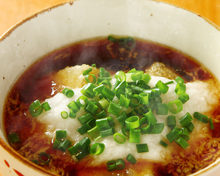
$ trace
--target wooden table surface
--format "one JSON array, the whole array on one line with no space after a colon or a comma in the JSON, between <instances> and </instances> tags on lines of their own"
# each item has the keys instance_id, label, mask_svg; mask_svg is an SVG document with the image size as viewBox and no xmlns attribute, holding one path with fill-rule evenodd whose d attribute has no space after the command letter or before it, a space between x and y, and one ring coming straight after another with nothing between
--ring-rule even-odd
<instances>
[{"instance_id":1,"label":"wooden table surface","mask_svg":"<svg viewBox=\"0 0 220 176\"><path fill-rule=\"evenodd\" d=\"M1 35L5 32L12 26L22 20L32 15L33 14L50 7L60 3L70 1L68 0L0 0L0 35ZM167 2L194 12L208 19L219 26L220 26L220 0L158 0L160 1Z\"/></svg>"}]
</instances>

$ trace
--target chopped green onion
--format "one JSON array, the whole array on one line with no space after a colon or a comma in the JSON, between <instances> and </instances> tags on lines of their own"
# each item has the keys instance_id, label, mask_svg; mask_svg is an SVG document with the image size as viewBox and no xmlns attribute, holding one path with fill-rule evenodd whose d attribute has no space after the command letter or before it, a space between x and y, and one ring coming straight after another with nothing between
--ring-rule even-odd
<instances>
[{"instance_id":1,"label":"chopped green onion","mask_svg":"<svg viewBox=\"0 0 220 176\"><path fill-rule=\"evenodd\" d=\"M152 130L151 128L150 134L159 134L163 131L164 127L164 123L157 123L153 125L152 126Z\"/></svg>"},{"instance_id":2,"label":"chopped green onion","mask_svg":"<svg viewBox=\"0 0 220 176\"><path fill-rule=\"evenodd\" d=\"M98 108L98 106L93 102L89 101L86 107L85 108L86 111L91 113L94 114L97 112Z\"/></svg>"},{"instance_id":3,"label":"chopped green onion","mask_svg":"<svg viewBox=\"0 0 220 176\"><path fill-rule=\"evenodd\" d=\"M186 85L183 83L177 83L175 90L176 94L179 95L184 94L186 91Z\"/></svg>"},{"instance_id":4,"label":"chopped green onion","mask_svg":"<svg viewBox=\"0 0 220 176\"><path fill-rule=\"evenodd\" d=\"M114 115L119 115L121 111L121 107L117 104L112 102L109 104L108 111L108 112Z\"/></svg>"},{"instance_id":5,"label":"chopped green onion","mask_svg":"<svg viewBox=\"0 0 220 176\"><path fill-rule=\"evenodd\" d=\"M103 109L105 109L109 106L109 102L104 98L103 97L100 101L99 99L99 103Z\"/></svg>"},{"instance_id":6,"label":"chopped green onion","mask_svg":"<svg viewBox=\"0 0 220 176\"><path fill-rule=\"evenodd\" d=\"M100 131L101 138L102 136L103 138L114 134L114 132L113 128L111 128L104 130Z\"/></svg>"},{"instance_id":7,"label":"chopped green onion","mask_svg":"<svg viewBox=\"0 0 220 176\"><path fill-rule=\"evenodd\" d=\"M105 130L111 128L111 127L107 118L103 118L101 119L97 119L96 122L96 126L101 130Z\"/></svg>"},{"instance_id":8,"label":"chopped green onion","mask_svg":"<svg viewBox=\"0 0 220 176\"><path fill-rule=\"evenodd\" d=\"M181 93L183 94L180 94L178 99L184 104L185 103L189 100L189 95L185 93Z\"/></svg>"},{"instance_id":9,"label":"chopped green onion","mask_svg":"<svg viewBox=\"0 0 220 176\"><path fill-rule=\"evenodd\" d=\"M78 116L78 120L79 120L81 124L84 124L93 119L93 116L89 113L87 113L83 115L79 117Z\"/></svg>"},{"instance_id":10,"label":"chopped green onion","mask_svg":"<svg viewBox=\"0 0 220 176\"><path fill-rule=\"evenodd\" d=\"M179 137L181 133L181 129L176 127L172 129L166 136L169 141L169 142L173 142L175 140Z\"/></svg>"},{"instance_id":11,"label":"chopped green onion","mask_svg":"<svg viewBox=\"0 0 220 176\"><path fill-rule=\"evenodd\" d=\"M103 87L101 92L104 97L112 101L115 95L115 93L113 91L106 87Z\"/></svg>"},{"instance_id":12,"label":"chopped green onion","mask_svg":"<svg viewBox=\"0 0 220 176\"><path fill-rule=\"evenodd\" d=\"M129 142L132 143L140 143L141 137L141 130L139 129L130 129L129 138Z\"/></svg>"},{"instance_id":13,"label":"chopped green onion","mask_svg":"<svg viewBox=\"0 0 220 176\"><path fill-rule=\"evenodd\" d=\"M106 164L108 172L109 171L121 170L125 168L125 163L123 159L116 159L118 160L114 160L108 161Z\"/></svg>"},{"instance_id":14,"label":"chopped green onion","mask_svg":"<svg viewBox=\"0 0 220 176\"><path fill-rule=\"evenodd\" d=\"M150 75L145 73L145 75L144 73L142 79L146 84L149 83L150 79L151 79Z\"/></svg>"},{"instance_id":15,"label":"chopped green onion","mask_svg":"<svg viewBox=\"0 0 220 176\"><path fill-rule=\"evenodd\" d=\"M62 142L56 139L53 141L53 149L57 149L59 145L59 144Z\"/></svg>"},{"instance_id":16,"label":"chopped green onion","mask_svg":"<svg viewBox=\"0 0 220 176\"><path fill-rule=\"evenodd\" d=\"M145 105L148 105L149 103L149 94L140 94L141 103Z\"/></svg>"},{"instance_id":17,"label":"chopped green onion","mask_svg":"<svg viewBox=\"0 0 220 176\"><path fill-rule=\"evenodd\" d=\"M68 88L63 88L65 89L61 92L65 95L66 95L66 97L70 98L74 96L74 91Z\"/></svg>"},{"instance_id":18,"label":"chopped green onion","mask_svg":"<svg viewBox=\"0 0 220 176\"><path fill-rule=\"evenodd\" d=\"M156 107L156 113L159 115L167 115L168 113L168 105L166 104L158 103Z\"/></svg>"},{"instance_id":19,"label":"chopped green onion","mask_svg":"<svg viewBox=\"0 0 220 176\"><path fill-rule=\"evenodd\" d=\"M14 132L12 134L11 132L8 136L8 139L10 143L14 144L15 143L20 142L20 139L18 134Z\"/></svg>"},{"instance_id":20,"label":"chopped green onion","mask_svg":"<svg viewBox=\"0 0 220 176\"><path fill-rule=\"evenodd\" d=\"M89 130L95 126L95 121L96 120L92 119L90 120L86 123L84 124L79 128L77 130L80 134L84 134Z\"/></svg>"},{"instance_id":21,"label":"chopped green onion","mask_svg":"<svg viewBox=\"0 0 220 176\"><path fill-rule=\"evenodd\" d=\"M125 95L121 94L120 97L120 105L124 107L128 108L130 103L130 99L128 99Z\"/></svg>"},{"instance_id":22,"label":"chopped green onion","mask_svg":"<svg viewBox=\"0 0 220 176\"><path fill-rule=\"evenodd\" d=\"M110 77L110 73L107 71L102 67L100 67L99 72L100 70L99 75L101 77Z\"/></svg>"},{"instance_id":23,"label":"chopped green onion","mask_svg":"<svg viewBox=\"0 0 220 176\"><path fill-rule=\"evenodd\" d=\"M89 74L92 70L92 68L88 68L87 70L83 71L83 74L84 76Z\"/></svg>"},{"instance_id":24,"label":"chopped green onion","mask_svg":"<svg viewBox=\"0 0 220 176\"><path fill-rule=\"evenodd\" d=\"M119 133L115 133L113 136L114 140L119 144L124 144L126 142L126 138L123 134Z\"/></svg>"},{"instance_id":25,"label":"chopped green onion","mask_svg":"<svg viewBox=\"0 0 220 176\"><path fill-rule=\"evenodd\" d=\"M142 80L143 75L143 71L137 71L131 74L131 79L134 81Z\"/></svg>"},{"instance_id":26,"label":"chopped green onion","mask_svg":"<svg viewBox=\"0 0 220 176\"><path fill-rule=\"evenodd\" d=\"M100 118L98 119L106 117L107 115L105 111L104 110L100 111L100 112L96 114L96 118Z\"/></svg>"},{"instance_id":27,"label":"chopped green onion","mask_svg":"<svg viewBox=\"0 0 220 176\"><path fill-rule=\"evenodd\" d=\"M71 142L69 140L65 139L64 141L60 142L58 147L56 148L59 150L64 151L62 152L66 151L66 150L71 144Z\"/></svg>"},{"instance_id":28,"label":"chopped green onion","mask_svg":"<svg viewBox=\"0 0 220 176\"><path fill-rule=\"evenodd\" d=\"M45 111L49 111L51 108L48 102L44 102L43 104L42 102L42 107Z\"/></svg>"},{"instance_id":29,"label":"chopped green onion","mask_svg":"<svg viewBox=\"0 0 220 176\"><path fill-rule=\"evenodd\" d=\"M96 67L96 64L93 64L90 66L95 67Z\"/></svg>"},{"instance_id":30,"label":"chopped green onion","mask_svg":"<svg viewBox=\"0 0 220 176\"><path fill-rule=\"evenodd\" d=\"M150 123L145 126L141 127L141 132L144 134L150 134L152 130L153 126L154 125L151 125Z\"/></svg>"},{"instance_id":31,"label":"chopped green onion","mask_svg":"<svg viewBox=\"0 0 220 176\"><path fill-rule=\"evenodd\" d=\"M184 83L184 80L182 78L178 76L179 77L176 77L175 81L178 83Z\"/></svg>"},{"instance_id":32,"label":"chopped green onion","mask_svg":"<svg viewBox=\"0 0 220 176\"><path fill-rule=\"evenodd\" d=\"M180 137L174 141L183 148L184 148L184 149L188 147L189 145L186 140L182 137Z\"/></svg>"},{"instance_id":33,"label":"chopped green onion","mask_svg":"<svg viewBox=\"0 0 220 176\"><path fill-rule=\"evenodd\" d=\"M180 123L183 127L187 127L188 125L188 123L189 125L192 120L192 117L190 113L187 112L183 117L181 117L179 121Z\"/></svg>"},{"instance_id":34,"label":"chopped green onion","mask_svg":"<svg viewBox=\"0 0 220 176\"><path fill-rule=\"evenodd\" d=\"M136 144L136 148L138 153L148 152L149 151L148 146L147 144Z\"/></svg>"},{"instance_id":35,"label":"chopped green onion","mask_svg":"<svg viewBox=\"0 0 220 176\"><path fill-rule=\"evenodd\" d=\"M186 128L190 131L188 132L192 132L194 128L194 126L192 122L188 124Z\"/></svg>"},{"instance_id":36,"label":"chopped green onion","mask_svg":"<svg viewBox=\"0 0 220 176\"><path fill-rule=\"evenodd\" d=\"M159 144L160 142L160 146L161 144L163 147L167 147L169 145L167 143L162 140L160 140Z\"/></svg>"},{"instance_id":37,"label":"chopped green onion","mask_svg":"<svg viewBox=\"0 0 220 176\"><path fill-rule=\"evenodd\" d=\"M89 138L87 137L85 137L77 143L72 146L73 147L68 148L68 150L71 155L75 155L78 160L80 160L87 156L88 154L89 156L90 150L90 142L91 142Z\"/></svg>"},{"instance_id":38,"label":"chopped green onion","mask_svg":"<svg viewBox=\"0 0 220 176\"><path fill-rule=\"evenodd\" d=\"M102 90L105 86L102 84L98 86L93 89L93 91L97 93L97 94L101 94L102 92Z\"/></svg>"},{"instance_id":39,"label":"chopped green onion","mask_svg":"<svg viewBox=\"0 0 220 176\"><path fill-rule=\"evenodd\" d=\"M81 90L81 93L86 96L90 98L93 98L95 94L94 93L93 88L94 90L95 86L93 83L89 83L84 86L83 87Z\"/></svg>"},{"instance_id":40,"label":"chopped green onion","mask_svg":"<svg viewBox=\"0 0 220 176\"><path fill-rule=\"evenodd\" d=\"M147 123L149 123L153 125L153 124L157 123L157 119L156 118L150 109L147 113L145 113L143 118L146 118Z\"/></svg>"},{"instance_id":41,"label":"chopped green onion","mask_svg":"<svg viewBox=\"0 0 220 176\"><path fill-rule=\"evenodd\" d=\"M125 112L122 112L121 115L120 115L116 117L118 121L119 121L122 126L124 126L126 118L127 118L127 116Z\"/></svg>"},{"instance_id":42,"label":"chopped green onion","mask_svg":"<svg viewBox=\"0 0 220 176\"><path fill-rule=\"evenodd\" d=\"M125 120L126 126L130 129L134 129L139 127L140 126L139 117L137 116L132 116L130 117Z\"/></svg>"},{"instance_id":43,"label":"chopped green onion","mask_svg":"<svg viewBox=\"0 0 220 176\"><path fill-rule=\"evenodd\" d=\"M51 156L45 152L41 152L40 154L39 152L39 164L42 165L48 165L51 159Z\"/></svg>"},{"instance_id":44,"label":"chopped green onion","mask_svg":"<svg viewBox=\"0 0 220 176\"><path fill-rule=\"evenodd\" d=\"M160 92L164 94L168 92L169 87L164 83L160 80L156 83L156 87L159 88Z\"/></svg>"},{"instance_id":45,"label":"chopped green onion","mask_svg":"<svg viewBox=\"0 0 220 176\"><path fill-rule=\"evenodd\" d=\"M56 133L56 138L58 141L62 141L67 137L67 133L66 130L57 130Z\"/></svg>"},{"instance_id":46,"label":"chopped green onion","mask_svg":"<svg viewBox=\"0 0 220 176\"><path fill-rule=\"evenodd\" d=\"M213 121L210 117L209 119L209 123L211 131L212 130L214 130L214 126Z\"/></svg>"},{"instance_id":47,"label":"chopped green onion","mask_svg":"<svg viewBox=\"0 0 220 176\"><path fill-rule=\"evenodd\" d=\"M208 123L209 122L209 118L205 115L198 112L194 112L193 116L195 116L193 117L200 121L204 123Z\"/></svg>"},{"instance_id":48,"label":"chopped green onion","mask_svg":"<svg viewBox=\"0 0 220 176\"><path fill-rule=\"evenodd\" d=\"M39 100L35 100L29 107L29 111L32 116L32 117L36 117L40 115L43 111L43 108Z\"/></svg>"},{"instance_id":49,"label":"chopped green onion","mask_svg":"<svg viewBox=\"0 0 220 176\"><path fill-rule=\"evenodd\" d=\"M77 113L80 109L79 105L74 101L72 101L66 106L73 111L75 113Z\"/></svg>"},{"instance_id":50,"label":"chopped green onion","mask_svg":"<svg viewBox=\"0 0 220 176\"><path fill-rule=\"evenodd\" d=\"M176 126L176 117L172 115L171 115L167 117L167 126L172 129Z\"/></svg>"},{"instance_id":51,"label":"chopped green onion","mask_svg":"<svg viewBox=\"0 0 220 176\"><path fill-rule=\"evenodd\" d=\"M87 131L88 135L91 139L95 139L99 137L100 136L100 132L98 127L96 126L91 129Z\"/></svg>"},{"instance_id":52,"label":"chopped green onion","mask_svg":"<svg viewBox=\"0 0 220 176\"><path fill-rule=\"evenodd\" d=\"M94 155L99 155L104 151L105 147L106 146L102 143L95 143L91 146L90 151L90 153Z\"/></svg>"},{"instance_id":53,"label":"chopped green onion","mask_svg":"<svg viewBox=\"0 0 220 176\"><path fill-rule=\"evenodd\" d=\"M83 96L80 96L77 100L78 105L82 107L84 107L88 102L88 98L87 97L82 95Z\"/></svg>"},{"instance_id":54,"label":"chopped green onion","mask_svg":"<svg viewBox=\"0 0 220 176\"><path fill-rule=\"evenodd\" d=\"M63 119L67 119L69 115L68 114L66 111L63 111L61 112L61 116Z\"/></svg>"},{"instance_id":55,"label":"chopped green onion","mask_svg":"<svg viewBox=\"0 0 220 176\"><path fill-rule=\"evenodd\" d=\"M137 162L135 158L132 154L128 154L126 158L127 161L132 164L136 164L136 162Z\"/></svg>"},{"instance_id":56,"label":"chopped green onion","mask_svg":"<svg viewBox=\"0 0 220 176\"><path fill-rule=\"evenodd\" d=\"M123 159L117 159L116 162L116 170L121 170L125 168L125 163Z\"/></svg>"},{"instance_id":57,"label":"chopped green onion","mask_svg":"<svg viewBox=\"0 0 220 176\"><path fill-rule=\"evenodd\" d=\"M76 117L76 113L72 111L74 110L70 109L69 116L71 118L75 118Z\"/></svg>"},{"instance_id":58,"label":"chopped green onion","mask_svg":"<svg viewBox=\"0 0 220 176\"><path fill-rule=\"evenodd\" d=\"M176 100L170 101L168 104L168 108L171 113L176 114L182 111L183 107L183 106L182 102L178 99Z\"/></svg>"},{"instance_id":59,"label":"chopped green onion","mask_svg":"<svg viewBox=\"0 0 220 176\"><path fill-rule=\"evenodd\" d=\"M112 171L116 170L116 161L114 160L110 160L112 161L108 161L106 164L107 168L108 171Z\"/></svg>"},{"instance_id":60,"label":"chopped green onion","mask_svg":"<svg viewBox=\"0 0 220 176\"><path fill-rule=\"evenodd\" d=\"M130 107L135 108L133 107L137 107L140 103L140 96L138 94L134 94L134 96L133 94L130 100Z\"/></svg>"},{"instance_id":61,"label":"chopped green onion","mask_svg":"<svg viewBox=\"0 0 220 176\"><path fill-rule=\"evenodd\" d=\"M91 83L95 84L96 82L96 76L93 74L89 74L85 76L85 79L87 83Z\"/></svg>"},{"instance_id":62,"label":"chopped green onion","mask_svg":"<svg viewBox=\"0 0 220 176\"><path fill-rule=\"evenodd\" d=\"M118 98L119 98L121 94L125 94L126 82L127 81L123 81L119 83L115 88L115 92Z\"/></svg>"},{"instance_id":63,"label":"chopped green onion","mask_svg":"<svg viewBox=\"0 0 220 176\"><path fill-rule=\"evenodd\" d=\"M174 81L170 81L165 83L167 85L169 85L174 83Z\"/></svg>"},{"instance_id":64,"label":"chopped green onion","mask_svg":"<svg viewBox=\"0 0 220 176\"><path fill-rule=\"evenodd\" d=\"M125 81L126 77L124 72L122 71L118 71L117 73L116 71L115 78L120 81Z\"/></svg>"}]
</instances>

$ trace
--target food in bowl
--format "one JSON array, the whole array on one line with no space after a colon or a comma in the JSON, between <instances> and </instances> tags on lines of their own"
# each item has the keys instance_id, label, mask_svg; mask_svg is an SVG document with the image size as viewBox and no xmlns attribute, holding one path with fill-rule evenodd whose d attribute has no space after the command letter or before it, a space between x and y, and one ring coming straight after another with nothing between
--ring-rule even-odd
<instances>
[{"instance_id":1,"label":"food in bowl","mask_svg":"<svg viewBox=\"0 0 220 176\"><path fill-rule=\"evenodd\" d=\"M177 50L159 44L130 37L123 37L110 36L78 42L52 52L37 61L24 72L11 89L6 100L4 110L4 117L5 133L10 144L16 151L36 164L60 175L185 175L194 173L206 167L218 159L220 155L219 108L219 83L212 73L201 64Z\"/></svg>"}]
</instances>

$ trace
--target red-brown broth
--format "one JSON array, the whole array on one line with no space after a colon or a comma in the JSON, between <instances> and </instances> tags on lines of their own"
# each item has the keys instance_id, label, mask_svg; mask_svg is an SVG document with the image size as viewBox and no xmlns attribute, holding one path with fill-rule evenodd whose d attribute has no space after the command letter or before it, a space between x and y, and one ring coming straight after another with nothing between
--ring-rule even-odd
<instances>
[{"instance_id":1,"label":"red-brown broth","mask_svg":"<svg viewBox=\"0 0 220 176\"><path fill-rule=\"evenodd\" d=\"M37 61L27 69L17 81L9 93L4 108L4 123L6 135L16 131L22 141L11 146L24 156L32 160L27 153L37 153L40 148L46 148L46 152L50 154L52 158L50 164L43 167L61 174L63 172L70 175L115 175L119 174L124 175L130 171L135 170L134 174L142 173L146 167L151 168L155 175L182 175L176 170L180 169L181 162L159 163L141 160L135 165L127 164L125 170L111 173L107 171L104 164L94 168L85 166L87 161L83 161L79 163L75 163L71 158L69 154L56 150L52 148L51 140L45 135L46 127L37 121L29 115L28 110L30 103L36 99L43 100L59 92L59 87L54 83L53 74L67 66L86 64L90 65L94 63L99 67L103 67L110 71L127 70L134 68L140 70L144 70L156 62L161 62L171 69L187 81L215 79L211 73L203 66L190 57L176 50L159 44L136 39L136 46L129 50L122 47L109 41L105 38L99 38L80 42L57 50L50 53ZM219 152L220 144L220 128L215 128L215 132L211 133L201 141L198 138L193 144L192 150L186 152L187 154L180 159L185 165L186 160L191 163L189 156L195 155L201 164L207 153L199 157L194 152L195 147L199 145L206 145L212 140L216 140L218 146L215 148L217 153L215 157L211 158L209 162L202 164L196 166L199 168L190 168L190 173L205 167L214 161L220 156ZM179 154L184 150L177 146L173 146L178 149L173 153L173 158L179 157ZM219 117L220 113L216 108L213 112L213 118ZM32 148L26 147L28 143L31 143ZM220 123L216 123L216 127L220 127Z\"/></svg>"}]
</instances>

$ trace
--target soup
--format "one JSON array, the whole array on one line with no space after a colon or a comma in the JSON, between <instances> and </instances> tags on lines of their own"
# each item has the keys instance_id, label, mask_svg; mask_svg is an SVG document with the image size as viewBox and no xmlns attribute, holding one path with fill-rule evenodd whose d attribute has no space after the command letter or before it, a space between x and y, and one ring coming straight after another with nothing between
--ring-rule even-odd
<instances>
[{"instance_id":1,"label":"soup","mask_svg":"<svg viewBox=\"0 0 220 176\"><path fill-rule=\"evenodd\" d=\"M22 155L31 161L59 175L188 175L206 167L218 159L220 155L219 108L219 95L218 82L215 78L204 66L177 50L155 43L129 37L118 37L111 36L103 38L91 39L70 45L52 52L40 59L26 70L17 81L8 94L4 109L4 122L6 135L11 146Z\"/></svg>"}]
</instances>

